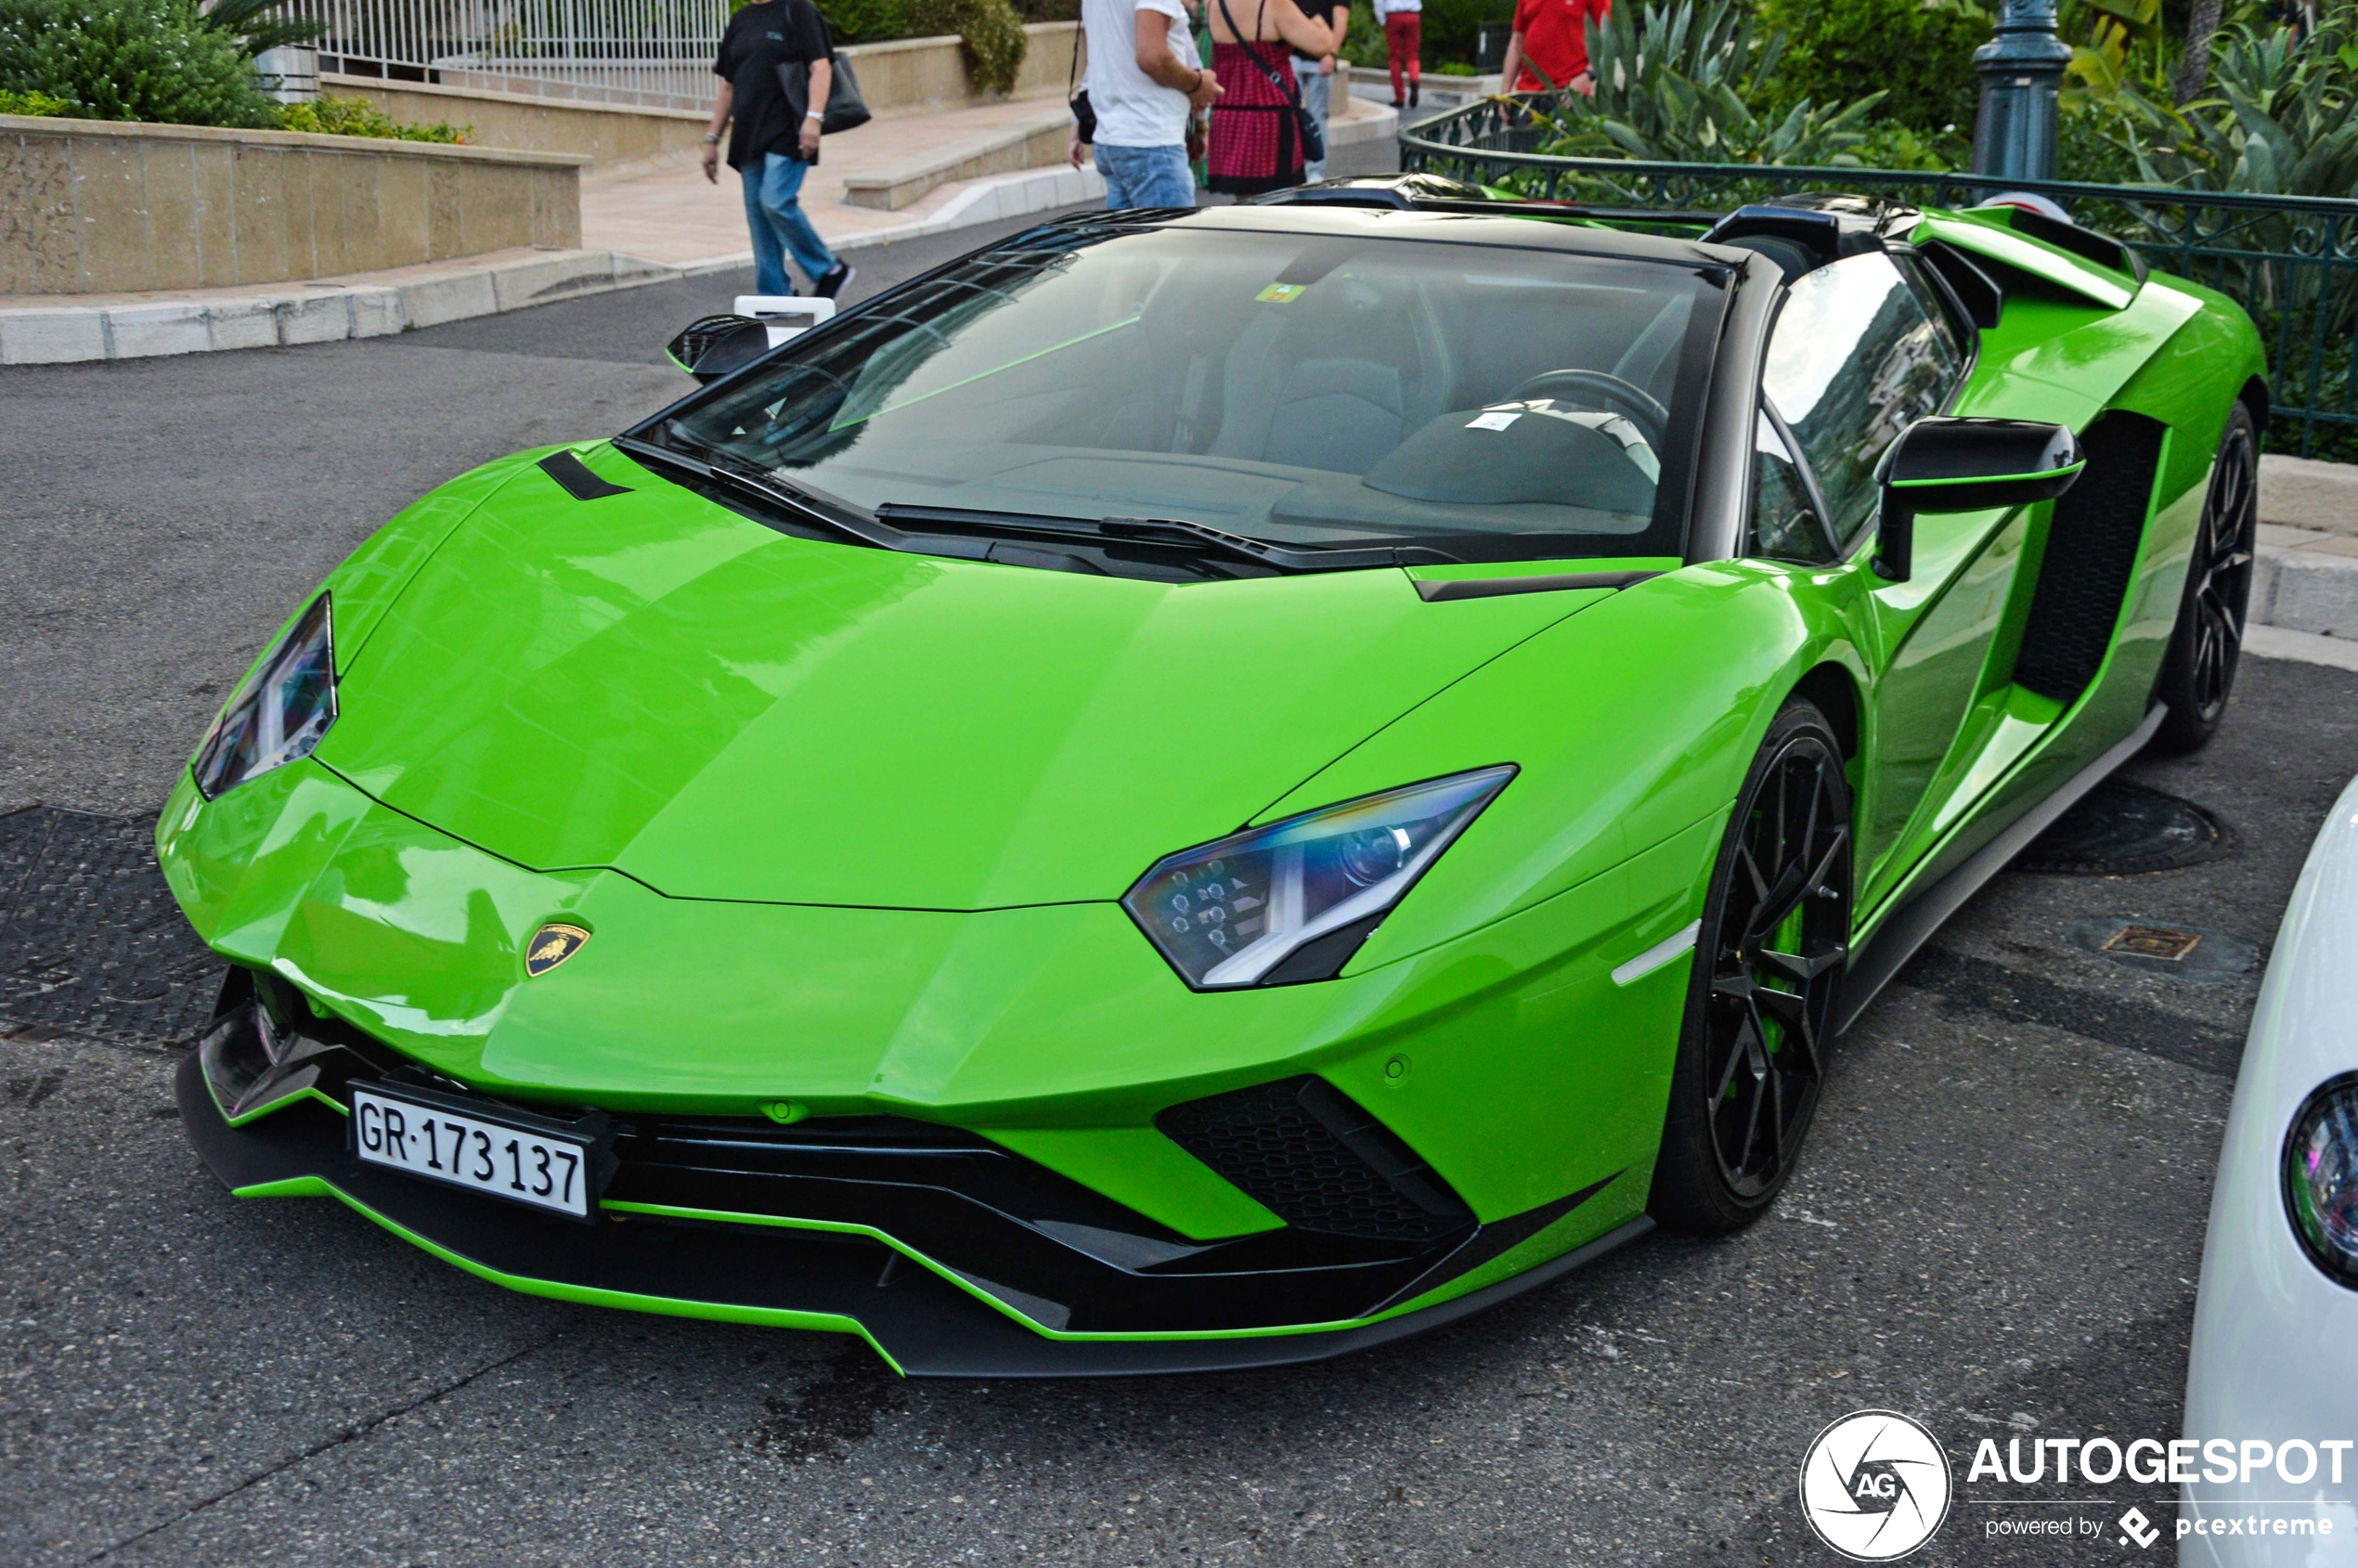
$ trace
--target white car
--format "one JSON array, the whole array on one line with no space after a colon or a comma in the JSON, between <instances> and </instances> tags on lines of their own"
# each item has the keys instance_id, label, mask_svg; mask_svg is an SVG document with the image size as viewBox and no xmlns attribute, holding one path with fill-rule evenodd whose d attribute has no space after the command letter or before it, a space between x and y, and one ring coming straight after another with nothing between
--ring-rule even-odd
<instances>
[{"instance_id":1,"label":"white car","mask_svg":"<svg viewBox=\"0 0 2358 1568\"><path fill-rule=\"evenodd\" d=\"M2181 1561L2225 1568L2358 1563L2358 782L2343 792L2313 848L2279 932L2243 1056L2214 1190L2191 1351L2183 1437L2203 1446L2182 1451Z\"/></svg>"}]
</instances>

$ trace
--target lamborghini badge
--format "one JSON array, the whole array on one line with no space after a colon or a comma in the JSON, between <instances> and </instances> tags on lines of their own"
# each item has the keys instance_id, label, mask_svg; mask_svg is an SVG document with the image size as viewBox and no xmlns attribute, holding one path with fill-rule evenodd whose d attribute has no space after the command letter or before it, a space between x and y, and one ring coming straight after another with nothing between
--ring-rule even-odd
<instances>
[{"instance_id":1,"label":"lamborghini badge","mask_svg":"<svg viewBox=\"0 0 2358 1568\"><path fill-rule=\"evenodd\" d=\"M577 952L590 940L590 931L573 925L552 923L544 926L534 935L526 949L525 966L527 978L537 978L552 969Z\"/></svg>"}]
</instances>

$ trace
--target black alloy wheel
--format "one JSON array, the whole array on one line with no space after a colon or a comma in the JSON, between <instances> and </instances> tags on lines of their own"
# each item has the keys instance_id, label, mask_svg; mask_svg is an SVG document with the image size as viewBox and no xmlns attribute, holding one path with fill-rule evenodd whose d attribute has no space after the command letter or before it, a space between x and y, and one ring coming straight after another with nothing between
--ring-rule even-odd
<instances>
[{"instance_id":1,"label":"black alloy wheel","mask_svg":"<svg viewBox=\"0 0 2358 1568\"><path fill-rule=\"evenodd\" d=\"M2254 420L2240 401L2232 412L2222 437L2197 530L2181 611L2157 686L2157 696L2170 709L2154 742L2158 749L2183 753L2202 746L2215 732L2231 695L2247 624L2258 522L2258 441Z\"/></svg>"},{"instance_id":2,"label":"black alloy wheel","mask_svg":"<svg viewBox=\"0 0 2358 1568\"><path fill-rule=\"evenodd\" d=\"M1731 1231L1759 1217L1790 1176L1818 1101L1848 949L1851 918L1852 825L1844 758L1830 726L1815 706L1796 698L1781 710L1738 797L1701 922L1688 1006L1649 1212L1665 1226L1695 1232Z\"/></svg>"}]
</instances>

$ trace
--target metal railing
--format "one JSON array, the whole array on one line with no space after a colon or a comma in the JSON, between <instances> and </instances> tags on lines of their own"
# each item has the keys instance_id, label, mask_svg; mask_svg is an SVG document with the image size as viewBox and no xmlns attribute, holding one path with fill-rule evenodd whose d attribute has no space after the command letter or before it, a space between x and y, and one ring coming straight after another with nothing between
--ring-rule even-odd
<instances>
[{"instance_id":1,"label":"metal railing","mask_svg":"<svg viewBox=\"0 0 2358 1568\"><path fill-rule=\"evenodd\" d=\"M1557 135L1548 126L1513 123L1506 107L1494 99L1426 122L1400 135L1402 166L1515 190L1522 195L1665 213L1665 227L1678 227L1671 213L1708 214L1802 190L1845 190L1926 207L1965 208L2002 190L2033 191L2056 201L2085 227L2104 231L2138 251L2157 269L2208 285L2238 300L2258 323L2269 353L2273 397L2272 446L2306 454L2358 460L2358 201L2196 191L2170 188L1997 179L1993 176L1848 168L1655 162L1555 156L1538 150Z\"/></svg>"},{"instance_id":2,"label":"metal railing","mask_svg":"<svg viewBox=\"0 0 2358 1568\"><path fill-rule=\"evenodd\" d=\"M323 71L641 107L709 109L716 89L710 69L730 13L729 0L294 0L289 12L318 20L327 31L317 43Z\"/></svg>"}]
</instances>

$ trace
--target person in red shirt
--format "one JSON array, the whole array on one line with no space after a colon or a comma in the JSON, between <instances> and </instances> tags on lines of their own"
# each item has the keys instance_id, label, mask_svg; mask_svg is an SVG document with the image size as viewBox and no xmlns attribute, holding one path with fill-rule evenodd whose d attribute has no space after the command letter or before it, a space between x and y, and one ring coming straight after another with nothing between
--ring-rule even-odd
<instances>
[{"instance_id":1,"label":"person in red shirt","mask_svg":"<svg viewBox=\"0 0 2358 1568\"><path fill-rule=\"evenodd\" d=\"M1594 89L1587 45L1586 25L1592 18L1600 23L1608 13L1612 0L1517 0L1511 33L1503 60L1502 78L1507 92L1540 91L1567 86L1591 97Z\"/></svg>"}]
</instances>

